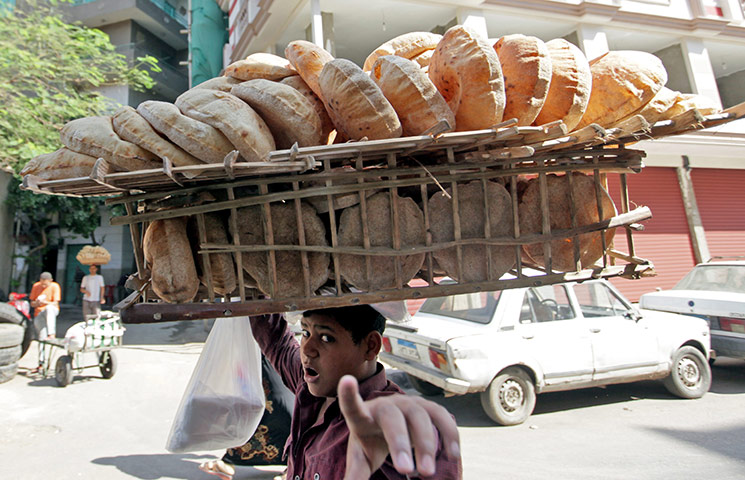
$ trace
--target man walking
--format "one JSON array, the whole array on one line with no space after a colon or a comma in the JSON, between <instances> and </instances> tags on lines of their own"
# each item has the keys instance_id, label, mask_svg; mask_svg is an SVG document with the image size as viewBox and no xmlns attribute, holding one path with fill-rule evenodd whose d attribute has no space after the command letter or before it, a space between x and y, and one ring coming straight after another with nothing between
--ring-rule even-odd
<instances>
[{"instance_id":1,"label":"man walking","mask_svg":"<svg viewBox=\"0 0 745 480\"><path fill-rule=\"evenodd\" d=\"M53 281L52 273L48 272L42 272L38 282L34 283L29 297L31 301L31 305L34 309L34 326L38 340L47 340L56 338L56 319L59 313L59 304L61 300L61 289L59 284ZM44 345L39 344L39 366L43 365L44 359Z\"/></svg>"},{"instance_id":2,"label":"man walking","mask_svg":"<svg viewBox=\"0 0 745 480\"><path fill-rule=\"evenodd\" d=\"M100 312L100 305L105 303L104 290L105 285L103 277L97 274L97 265L90 265L89 270L89 275L85 275L82 280L80 290L84 294L83 301L83 315L86 320L88 315L98 315Z\"/></svg>"}]
</instances>

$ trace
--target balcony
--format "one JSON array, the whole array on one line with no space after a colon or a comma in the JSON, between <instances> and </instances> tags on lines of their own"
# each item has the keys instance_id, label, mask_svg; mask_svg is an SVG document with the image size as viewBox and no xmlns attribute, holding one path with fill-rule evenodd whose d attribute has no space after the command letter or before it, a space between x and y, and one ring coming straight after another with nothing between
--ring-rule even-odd
<instances>
[{"instance_id":1,"label":"balcony","mask_svg":"<svg viewBox=\"0 0 745 480\"><path fill-rule=\"evenodd\" d=\"M172 102L179 95L188 89L188 73L185 67L179 68L172 65L173 64L166 59L156 57L159 65L162 71L157 73L151 72L151 76L156 83L153 89L156 94L166 100ZM133 60L138 57L152 54L146 46L131 43L117 46L116 51L126 56L129 60Z\"/></svg>"}]
</instances>

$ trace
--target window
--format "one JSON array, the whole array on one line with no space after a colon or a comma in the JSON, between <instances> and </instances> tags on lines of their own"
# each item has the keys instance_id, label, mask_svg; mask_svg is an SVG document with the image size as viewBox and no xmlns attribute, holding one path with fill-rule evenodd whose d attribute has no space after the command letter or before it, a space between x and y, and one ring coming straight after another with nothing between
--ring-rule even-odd
<instances>
[{"instance_id":1,"label":"window","mask_svg":"<svg viewBox=\"0 0 745 480\"><path fill-rule=\"evenodd\" d=\"M498 301L500 297L501 291L494 292L482 292L454 295L443 297L427 299L422 305L419 311L422 312L451 317L483 324L488 324L492 318Z\"/></svg>"},{"instance_id":2,"label":"window","mask_svg":"<svg viewBox=\"0 0 745 480\"><path fill-rule=\"evenodd\" d=\"M571 319L576 317L574 310L571 306L564 286L560 285L550 285L532 288L526 291L520 313L520 323L536 323Z\"/></svg>"},{"instance_id":3,"label":"window","mask_svg":"<svg viewBox=\"0 0 745 480\"><path fill-rule=\"evenodd\" d=\"M745 292L745 266L729 265L708 265L695 267L672 289L677 290L695 290L718 291L740 293Z\"/></svg>"},{"instance_id":4,"label":"window","mask_svg":"<svg viewBox=\"0 0 745 480\"><path fill-rule=\"evenodd\" d=\"M605 285L601 283L587 283L574 286L574 291L580 305L580 308L584 316L588 318L610 316L621 316L628 312L628 307Z\"/></svg>"}]
</instances>

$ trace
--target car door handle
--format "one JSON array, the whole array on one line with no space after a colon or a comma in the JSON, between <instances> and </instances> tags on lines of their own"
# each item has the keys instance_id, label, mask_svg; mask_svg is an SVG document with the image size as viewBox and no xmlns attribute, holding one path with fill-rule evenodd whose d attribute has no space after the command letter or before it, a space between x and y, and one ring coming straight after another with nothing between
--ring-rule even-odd
<instances>
[{"instance_id":1,"label":"car door handle","mask_svg":"<svg viewBox=\"0 0 745 480\"><path fill-rule=\"evenodd\" d=\"M600 328L594 327L589 329L591 333L598 333L602 330Z\"/></svg>"}]
</instances>

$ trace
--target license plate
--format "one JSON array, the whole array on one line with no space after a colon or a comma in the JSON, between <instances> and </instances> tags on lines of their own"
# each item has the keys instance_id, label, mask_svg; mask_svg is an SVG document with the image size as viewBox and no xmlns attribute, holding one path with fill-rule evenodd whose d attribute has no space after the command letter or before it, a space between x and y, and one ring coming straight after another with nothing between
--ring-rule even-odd
<instances>
[{"instance_id":1,"label":"license plate","mask_svg":"<svg viewBox=\"0 0 745 480\"><path fill-rule=\"evenodd\" d=\"M399 350L401 354L408 357L413 358L418 360L420 358L415 343L405 340L399 339L397 341Z\"/></svg>"}]
</instances>

